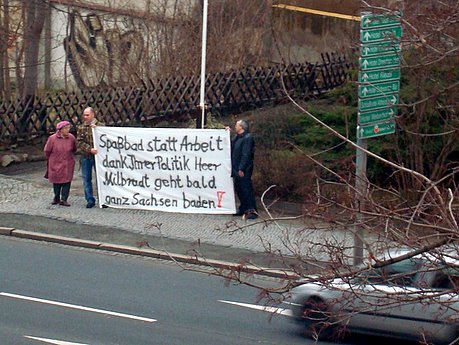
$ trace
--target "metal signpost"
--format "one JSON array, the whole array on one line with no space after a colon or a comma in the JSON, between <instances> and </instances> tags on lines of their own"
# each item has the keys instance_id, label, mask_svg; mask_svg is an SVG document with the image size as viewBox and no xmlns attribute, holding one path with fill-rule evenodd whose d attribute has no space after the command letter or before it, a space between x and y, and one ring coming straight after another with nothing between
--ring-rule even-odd
<instances>
[{"instance_id":1,"label":"metal signpost","mask_svg":"<svg viewBox=\"0 0 459 345\"><path fill-rule=\"evenodd\" d=\"M402 29L399 14L381 14L363 13L361 17L360 38L361 47L360 52L360 67L358 79L359 84L358 93L358 110L357 145L363 149L367 149L367 139L394 133L395 127L396 104L399 103L400 79L400 60ZM360 200L359 209L364 209L365 201L361 196L365 194L367 187L366 171L367 161L366 153L357 148L356 155L356 174L355 189L361 195L356 195L356 200ZM354 239L354 264L359 265L363 259L363 241L364 235L362 229L356 227ZM361 214L357 213L357 223L363 220Z\"/></svg>"}]
</instances>

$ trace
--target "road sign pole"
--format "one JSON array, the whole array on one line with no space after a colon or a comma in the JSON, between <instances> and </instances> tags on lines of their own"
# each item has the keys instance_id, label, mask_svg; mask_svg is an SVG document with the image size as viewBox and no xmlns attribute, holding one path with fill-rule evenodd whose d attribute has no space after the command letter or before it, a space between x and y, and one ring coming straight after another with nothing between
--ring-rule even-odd
<instances>
[{"instance_id":1,"label":"road sign pole","mask_svg":"<svg viewBox=\"0 0 459 345\"><path fill-rule=\"evenodd\" d=\"M366 175L367 165L367 154L359 148L367 149L367 139L357 139L357 145L360 147L356 149L356 162L355 185L355 206L357 207L356 216L356 224L354 227L354 243L353 264L358 265L363 262L364 238L364 233L360 224L363 220L363 214L360 212L365 209L366 200L365 199L368 182Z\"/></svg>"},{"instance_id":2,"label":"road sign pole","mask_svg":"<svg viewBox=\"0 0 459 345\"><path fill-rule=\"evenodd\" d=\"M364 211L366 207L366 193L368 186L368 180L366 175L367 165L367 154L362 150L367 148L367 138L390 134L395 132L395 106L399 101L401 40L403 32L399 14L375 14L368 12L362 12L361 16L360 37L359 80L358 103L358 115L356 159L355 190L356 222L354 226L354 251L353 262L355 266L362 263L364 255L364 231L361 225L364 221Z\"/></svg>"}]
</instances>

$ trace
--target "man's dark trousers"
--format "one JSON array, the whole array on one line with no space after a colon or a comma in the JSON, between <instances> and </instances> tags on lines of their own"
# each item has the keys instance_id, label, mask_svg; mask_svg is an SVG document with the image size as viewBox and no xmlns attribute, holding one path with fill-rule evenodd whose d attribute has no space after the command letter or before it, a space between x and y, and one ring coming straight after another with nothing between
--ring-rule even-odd
<instances>
[{"instance_id":1,"label":"man's dark trousers","mask_svg":"<svg viewBox=\"0 0 459 345\"><path fill-rule=\"evenodd\" d=\"M251 178L235 176L234 181L235 190L240 202L239 210L242 214L250 210L256 210L256 204L253 190L253 186Z\"/></svg>"}]
</instances>

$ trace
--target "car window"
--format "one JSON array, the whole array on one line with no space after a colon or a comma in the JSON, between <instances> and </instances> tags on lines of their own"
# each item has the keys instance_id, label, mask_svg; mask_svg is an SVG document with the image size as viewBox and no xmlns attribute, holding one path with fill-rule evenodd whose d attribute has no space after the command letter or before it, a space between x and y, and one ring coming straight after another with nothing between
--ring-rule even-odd
<instances>
[{"instance_id":1,"label":"car window","mask_svg":"<svg viewBox=\"0 0 459 345\"><path fill-rule=\"evenodd\" d=\"M432 282L432 288L439 289L459 290L459 269L451 267L447 267L435 272L435 276Z\"/></svg>"},{"instance_id":2,"label":"car window","mask_svg":"<svg viewBox=\"0 0 459 345\"><path fill-rule=\"evenodd\" d=\"M361 277L360 281L363 283L372 284L378 284L402 286L413 287L419 273L418 272L422 265L422 260L411 258L409 259L403 260L378 269L373 269L364 273Z\"/></svg>"}]
</instances>

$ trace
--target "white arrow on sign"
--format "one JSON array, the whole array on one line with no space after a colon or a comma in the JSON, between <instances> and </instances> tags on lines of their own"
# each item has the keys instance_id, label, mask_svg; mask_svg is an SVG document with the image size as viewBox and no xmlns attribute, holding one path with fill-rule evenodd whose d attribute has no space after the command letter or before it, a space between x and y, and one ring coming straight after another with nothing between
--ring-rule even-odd
<instances>
[{"instance_id":1,"label":"white arrow on sign","mask_svg":"<svg viewBox=\"0 0 459 345\"><path fill-rule=\"evenodd\" d=\"M90 345L88 344L77 343L71 342L63 341L52 339L42 338L30 336L23 336L26 338L39 341L45 343L57 345Z\"/></svg>"},{"instance_id":2,"label":"white arrow on sign","mask_svg":"<svg viewBox=\"0 0 459 345\"><path fill-rule=\"evenodd\" d=\"M392 95L391 102L392 104L396 104L397 100L397 97L394 95Z\"/></svg>"},{"instance_id":3,"label":"white arrow on sign","mask_svg":"<svg viewBox=\"0 0 459 345\"><path fill-rule=\"evenodd\" d=\"M366 32L363 37L364 39L364 41L368 41L371 37L370 33Z\"/></svg>"},{"instance_id":4,"label":"white arrow on sign","mask_svg":"<svg viewBox=\"0 0 459 345\"><path fill-rule=\"evenodd\" d=\"M369 77L367 73L364 73L362 77L362 79L365 81L363 82L367 82L367 81Z\"/></svg>"},{"instance_id":5,"label":"white arrow on sign","mask_svg":"<svg viewBox=\"0 0 459 345\"><path fill-rule=\"evenodd\" d=\"M366 96L368 92L368 91L367 87L364 87L362 91L363 95Z\"/></svg>"},{"instance_id":6,"label":"white arrow on sign","mask_svg":"<svg viewBox=\"0 0 459 345\"><path fill-rule=\"evenodd\" d=\"M366 69L369 63L366 59L364 61L363 59L362 66Z\"/></svg>"}]
</instances>

